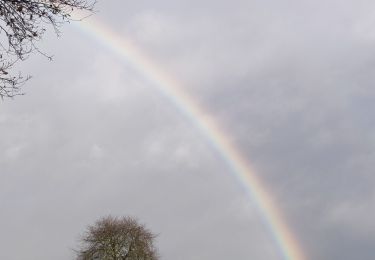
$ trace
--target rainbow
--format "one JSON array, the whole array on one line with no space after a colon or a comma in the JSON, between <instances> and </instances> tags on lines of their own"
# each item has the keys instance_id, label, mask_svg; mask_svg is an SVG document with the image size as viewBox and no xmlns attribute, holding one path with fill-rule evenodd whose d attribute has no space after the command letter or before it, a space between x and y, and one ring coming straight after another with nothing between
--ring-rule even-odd
<instances>
[{"instance_id":1,"label":"rainbow","mask_svg":"<svg viewBox=\"0 0 375 260\"><path fill-rule=\"evenodd\" d=\"M240 152L230 141L226 132L215 121L204 108L195 101L193 97L188 94L181 85L169 75L164 72L146 56L142 55L142 51L135 46L129 41L98 20L90 18L77 23L77 27L94 38L115 55L134 67L144 76L164 95L169 98L180 111L200 130L230 167L233 174L244 187L249 197L257 206L284 260L304 260L306 259L298 242L286 223L280 211L277 209L270 193L266 191L265 187L252 169L247 160Z\"/></svg>"}]
</instances>

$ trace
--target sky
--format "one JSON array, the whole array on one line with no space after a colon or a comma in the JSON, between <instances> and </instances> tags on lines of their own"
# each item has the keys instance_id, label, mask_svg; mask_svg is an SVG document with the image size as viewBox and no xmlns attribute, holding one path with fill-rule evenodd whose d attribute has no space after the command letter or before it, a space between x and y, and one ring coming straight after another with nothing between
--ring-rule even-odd
<instances>
[{"instance_id":1,"label":"sky","mask_svg":"<svg viewBox=\"0 0 375 260\"><path fill-rule=\"evenodd\" d=\"M153 1L102 0L98 2L93 19L99 20L119 36L132 42L145 57L177 81L180 87L204 108L205 116L213 118L227 133L227 137L252 167L275 202L285 221L308 259L371 260L375 255L375 174L375 120L372 114L375 108L375 91L372 85L375 79L375 3L366 0L348 1L329 0L305 1L244 0L224 1L201 0ZM167 260L248 259L271 260L284 259L258 207L207 137L188 116L132 63L118 56L104 43L91 35L76 22L64 26L60 38L48 31L39 47L54 56L51 62L41 55L35 54L16 68L34 77L22 87L26 95L0 102L0 253L0 259L61 260L74 259L74 251L85 228L103 216L134 216L158 235L156 242L161 258Z\"/></svg>"}]
</instances>

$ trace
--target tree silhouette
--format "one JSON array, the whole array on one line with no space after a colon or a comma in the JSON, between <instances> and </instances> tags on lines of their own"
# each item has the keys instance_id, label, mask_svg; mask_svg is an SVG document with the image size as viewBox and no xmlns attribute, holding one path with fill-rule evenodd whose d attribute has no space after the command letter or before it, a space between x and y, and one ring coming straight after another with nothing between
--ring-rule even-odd
<instances>
[{"instance_id":1,"label":"tree silhouette","mask_svg":"<svg viewBox=\"0 0 375 260\"><path fill-rule=\"evenodd\" d=\"M24 77L20 74L16 75L11 75L10 70L17 61L24 60L35 51L47 56L38 47L36 43L41 40L48 27L50 27L59 35L59 27L63 24L72 20L71 15L75 10L93 11L95 0L0 0L0 98L11 97L21 94L20 87L29 77Z\"/></svg>"},{"instance_id":2,"label":"tree silhouette","mask_svg":"<svg viewBox=\"0 0 375 260\"><path fill-rule=\"evenodd\" d=\"M88 227L86 232L81 239L82 246L77 252L77 259L82 260L155 260L159 259L154 243L155 235L144 226L138 223L136 219L129 217L117 218L110 216L98 220L94 225Z\"/></svg>"}]
</instances>

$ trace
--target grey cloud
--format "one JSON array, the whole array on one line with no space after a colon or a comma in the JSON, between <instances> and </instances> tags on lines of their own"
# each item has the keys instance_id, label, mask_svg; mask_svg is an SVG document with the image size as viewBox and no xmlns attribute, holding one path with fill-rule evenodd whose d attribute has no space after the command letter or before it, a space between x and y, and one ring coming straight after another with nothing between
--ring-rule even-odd
<instances>
[{"instance_id":1,"label":"grey cloud","mask_svg":"<svg viewBox=\"0 0 375 260\"><path fill-rule=\"evenodd\" d=\"M247 156L271 191L310 259L372 259L375 253L371 246L374 242L374 179L372 171L374 165L373 74L374 66L372 2L368 1L320 1L316 2L298 1L222 1L138 2L102 1L99 5L100 12L97 16L136 44L159 65L179 81L230 133L230 137ZM138 72L76 28L66 27L62 38L48 37L42 46L56 54L52 64L41 57L33 57L22 66L35 77L24 87L28 95L1 103L0 130L3 137L0 142L0 211L1 244L6 246L0 253L3 259L70 259L79 235L87 225L106 214L137 216L160 235L157 241L164 259L282 259L258 211L217 154L197 129Z\"/></svg>"}]
</instances>

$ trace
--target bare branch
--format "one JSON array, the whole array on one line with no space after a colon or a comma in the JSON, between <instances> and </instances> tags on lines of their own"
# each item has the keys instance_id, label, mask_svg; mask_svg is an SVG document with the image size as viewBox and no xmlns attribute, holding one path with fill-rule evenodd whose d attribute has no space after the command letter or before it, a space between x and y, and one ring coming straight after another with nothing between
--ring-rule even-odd
<instances>
[{"instance_id":1,"label":"bare branch","mask_svg":"<svg viewBox=\"0 0 375 260\"><path fill-rule=\"evenodd\" d=\"M0 0L0 94L0 98L11 97L21 94L20 87L29 77L24 78L20 75L16 76L8 76L12 67L15 62L27 59L31 53L37 52L51 59L51 57L42 52L37 46L37 42L41 40L46 30L51 27L58 36L60 33L60 26L72 20L71 15L74 10L82 10L92 12L95 4L97 0Z\"/></svg>"}]
</instances>

